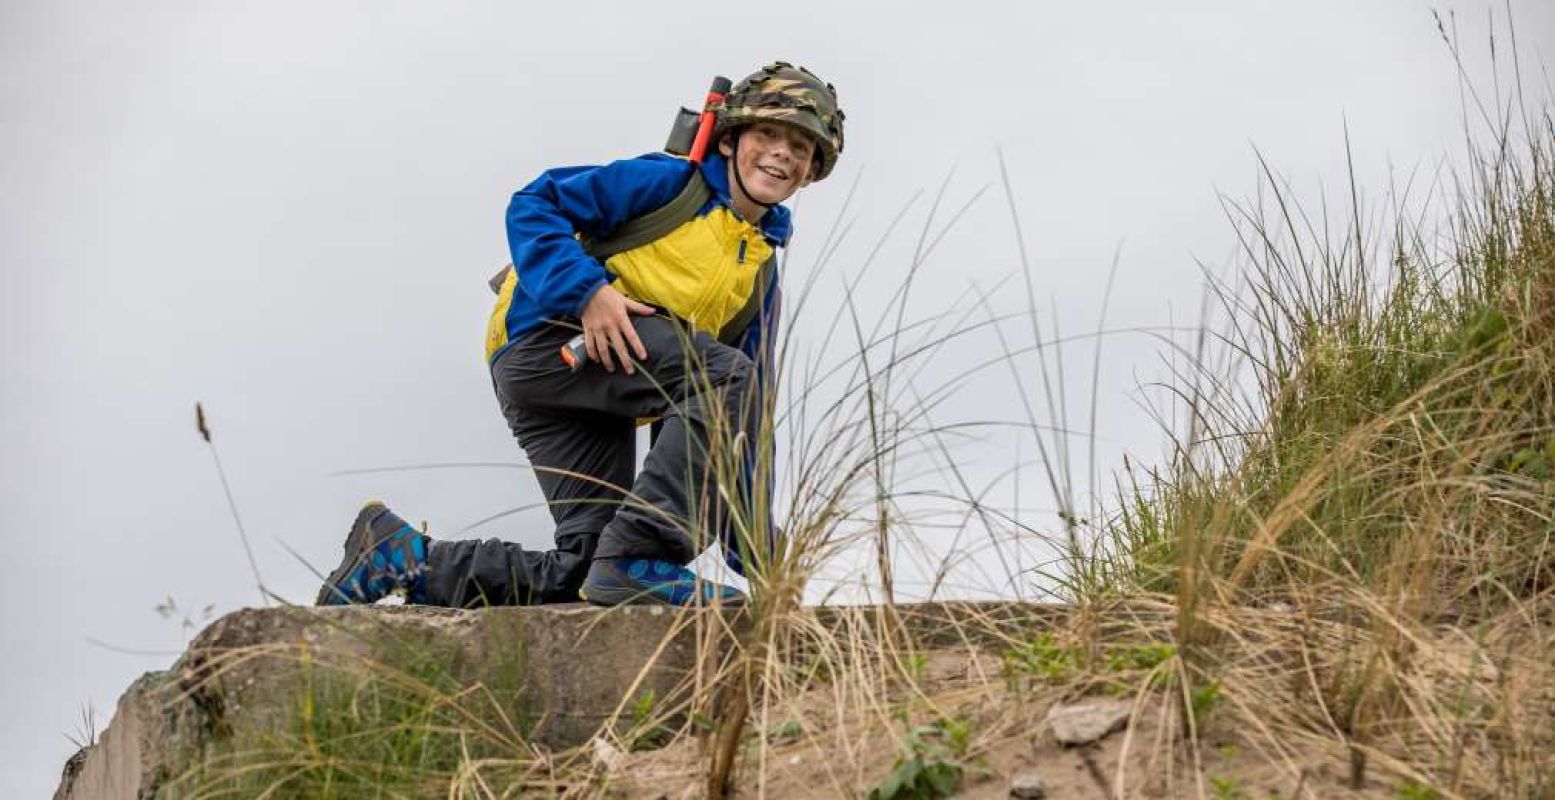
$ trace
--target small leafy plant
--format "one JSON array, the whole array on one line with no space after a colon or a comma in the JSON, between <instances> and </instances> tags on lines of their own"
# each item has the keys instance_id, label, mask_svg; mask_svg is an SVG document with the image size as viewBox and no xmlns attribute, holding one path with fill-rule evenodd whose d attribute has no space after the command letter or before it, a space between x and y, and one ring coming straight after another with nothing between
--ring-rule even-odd
<instances>
[{"instance_id":1,"label":"small leafy plant","mask_svg":"<svg viewBox=\"0 0 1555 800\"><path fill-rule=\"evenodd\" d=\"M1176 655L1176 648L1172 645L1164 643L1148 643L1138 645L1130 645L1108 649L1105 658L1105 667L1110 672L1121 672L1133 670L1152 670Z\"/></svg>"},{"instance_id":2,"label":"small leafy plant","mask_svg":"<svg viewBox=\"0 0 1555 800\"><path fill-rule=\"evenodd\" d=\"M633 702L629 710L630 727L626 740L632 752L660 747L671 737L673 732L656 723L655 716L658 699L655 690L649 689L640 694Z\"/></svg>"},{"instance_id":3,"label":"small leafy plant","mask_svg":"<svg viewBox=\"0 0 1555 800\"><path fill-rule=\"evenodd\" d=\"M917 726L909 731L906 753L896 759L890 772L866 795L871 800L932 800L953 795L959 787L967 767L962 761L969 749L971 726L966 720L942 720L933 724Z\"/></svg>"},{"instance_id":4,"label":"small leafy plant","mask_svg":"<svg viewBox=\"0 0 1555 800\"><path fill-rule=\"evenodd\" d=\"M1222 696L1221 684L1217 679L1208 683L1193 687L1189 693L1189 711L1196 726L1203 725L1208 715L1219 706Z\"/></svg>"},{"instance_id":5,"label":"small leafy plant","mask_svg":"<svg viewBox=\"0 0 1555 800\"><path fill-rule=\"evenodd\" d=\"M1148 682L1151 689L1163 687L1170 672L1156 669L1175 656L1177 652L1175 646L1165 643L1152 642L1143 644L1126 645L1107 649L1104 656L1103 667L1107 673L1149 673ZM1104 683L1105 690L1114 695L1127 695L1135 689L1136 685L1126 680L1114 679Z\"/></svg>"},{"instance_id":6,"label":"small leafy plant","mask_svg":"<svg viewBox=\"0 0 1555 800\"><path fill-rule=\"evenodd\" d=\"M1044 681L1061 681L1073 676L1079 671L1081 663L1080 655L1075 649L1059 645L1050 634L1043 633L1028 642L1018 643L1003 654L1001 669L1006 680L1011 683L1012 688L1023 679L1033 678Z\"/></svg>"},{"instance_id":7,"label":"small leafy plant","mask_svg":"<svg viewBox=\"0 0 1555 800\"><path fill-rule=\"evenodd\" d=\"M787 720L779 725L770 732L768 737L771 742L778 744L796 741L804 732L804 726L799 720Z\"/></svg>"},{"instance_id":8,"label":"small leafy plant","mask_svg":"<svg viewBox=\"0 0 1555 800\"><path fill-rule=\"evenodd\" d=\"M1248 796L1242 786L1240 780L1233 778L1214 776L1209 776L1210 796L1214 800L1247 800Z\"/></svg>"}]
</instances>

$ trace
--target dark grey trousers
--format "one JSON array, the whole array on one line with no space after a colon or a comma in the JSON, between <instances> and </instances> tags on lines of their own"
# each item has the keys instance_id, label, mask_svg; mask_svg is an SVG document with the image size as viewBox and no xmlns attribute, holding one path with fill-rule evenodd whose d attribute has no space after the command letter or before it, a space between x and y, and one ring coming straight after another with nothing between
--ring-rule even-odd
<instances>
[{"instance_id":1,"label":"dark grey trousers","mask_svg":"<svg viewBox=\"0 0 1555 800\"><path fill-rule=\"evenodd\" d=\"M537 551L499 540L433 541L430 551L426 604L457 607L574 601L592 558L646 557L687 564L706 546L708 530L728 537L728 510L715 486L709 486L708 431L742 432L746 454L756 440L758 415L747 411L754 395L755 366L745 354L667 317L632 318L649 358L631 375L590 362L574 373L563 364L558 351L580 329L575 325L547 324L510 346L492 365L493 386L509 426L533 467L556 525L554 550ZM662 417L662 426L635 481L635 427L639 418ZM720 457L712 468L727 472L728 464Z\"/></svg>"}]
</instances>

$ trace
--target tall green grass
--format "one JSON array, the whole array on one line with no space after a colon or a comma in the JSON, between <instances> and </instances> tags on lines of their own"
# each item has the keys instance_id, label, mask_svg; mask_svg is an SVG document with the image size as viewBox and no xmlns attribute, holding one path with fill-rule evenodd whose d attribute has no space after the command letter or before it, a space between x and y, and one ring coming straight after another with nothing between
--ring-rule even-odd
<instances>
[{"instance_id":1,"label":"tall green grass","mask_svg":"<svg viewBox=\"0 0 1555 800\"><path fill-rule=\"evenodd\" d=\"M1409 575L1412 593L1438 613L1480 612L1512 599L1536 597L1555 584L1550 522L1551 480L1555 475L1555 335L1550 306L1555 277L1555 206L1551 194L1549 119L1545 116L1515 151L1510 140L1498 141L1467 176L1454 176L1457 199L1447 243L1401 219L1381 237L1357 222L1335 238L1288 199L1286 187L1266 172L1275 207L1229 205L1251 278L1245 286L1217 284L1214 290L1231 322L1218 342L1250 376L1243 387L1207 374L1188 374L1183 390L1192 397L1190 429L1167 466L1131 472L1111 533L1119 548L1120 582L1148 589L1177 589L1185 558L1250 595L1306 590L1335 580L1373 587ZM1199 363L1223 365L1207 346Z\"/></svg>"},{"instance_id":2,"label":"tall green grass","mask_svg":"<svg viewBox=\"0 0 1555 800\"><path fill-rule=\"evenodd\" d=\"M1365 207L1353 173L1346 213L1309 212L1265 161L1259 201L1225 205L1241 246L1241 280L1216 281L1210 288L1224 324L1200 343L1173 388L1188 410L1171 458L1162 466L1131 469L1120 480L1116 510L1105 525L1104 594L1163 593L1175 607L1184 686L1224 685L1270 738L1338 745L1347 753L1351 786L1360 789L1378 761L1447 796L1555 797L1555 718L1549 707L1547 649L1555 600L1555 186L1551 116L1512 103L1468 123L1478 130L1468 166L1453 171L1423 209L1398 196L1379 216ZM1248 628L1245 609L1279 608L1292 618ZM1288 648L1253 648L1259 638Z\"/></svg>"}]
</instances>

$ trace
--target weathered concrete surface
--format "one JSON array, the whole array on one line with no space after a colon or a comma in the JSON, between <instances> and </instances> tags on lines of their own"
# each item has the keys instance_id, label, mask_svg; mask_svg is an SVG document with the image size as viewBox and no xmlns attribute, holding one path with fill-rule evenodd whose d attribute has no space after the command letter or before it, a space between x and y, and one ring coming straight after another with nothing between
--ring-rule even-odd
<instances>
[{"instance_id":1,"label":"weathered concrete surface","mask_svg":"<svg viewBox=\"0 0 1555 800\"><path fill-rule=\"evenodd\" d=\"M127 690L97 744L70 760L55 800L87 800L151 797L163 782L183 772L205 747L236 730L253 730L283 723L293 709L301 665L402 664L431 660L462 684L504 688L501 695L515 717L522 717L532 741L552 748L583 744L626 700L651 690L660 698L674 697L696 665L698 636L720 628L726 634L736 615L641 606L602 610L578 604L465 611L416 607L375 607L248 609L222 617L201 633L171 670L146 674Z\"/></svg>"},{"instance_id":2,"label":"weathered concrete surface","mask_svg":"<svg viewBox=\"0 0 1555 800\"><path fill-rule=\"evenodd\" d=\"M151 795L140 793L143 787L154 786L158 778L150 773L156 766L143 762L142 754L158 750L157 736L161 733L160 714L150 701L152 694L150 687L158 683L166 673L148 673L131 685L119 702L111 723L102 733L94 746L80 751L67 762L61 784L55 795L56 800L75 798L136 798Z\"/></svg>"},{"instance_id":3,"label":"weathered concrete surface","mask_svg":"<svg viewBox=\"0 0 1555 800\"><path fill-rule=\"evenodd\" d=\"M454 687L479 686L521 726L528 741L554 750L584 744L636 697L650 691L664 704L686 695L692 674L710 675L745 621L737 612L688 611L649 606L597 609L579 604L466 611L420 607L374 607L249 609L224 616L198 635L171 670L146 674L127 690L97 743L69 761L55 800L149 798L225 742L289 729L308 681L329 668L350 676L386 668L396 674L421 675L429 664ZM964 642L970 631L1029 628L1055 622L1067 609L1008 603L980 604L948 603L899 606L887 613L878 608L815 608L816 622L841 634L892 627L918 644ZM957 624L971 616L980 622L973 627Z\"/></svg>"}]
</instances>

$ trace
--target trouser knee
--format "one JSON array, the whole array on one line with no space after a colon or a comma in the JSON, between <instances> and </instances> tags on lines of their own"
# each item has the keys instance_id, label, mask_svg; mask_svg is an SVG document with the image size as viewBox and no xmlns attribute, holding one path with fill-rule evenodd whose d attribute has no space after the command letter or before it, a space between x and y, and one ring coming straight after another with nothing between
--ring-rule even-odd
<instances>
[{"instance_id":1,"label":"trouser knee","mask_svg":"<svg viewBox=\"0 0 1555 800\"><path fill-rule=\"evenodd\" d=\"M755 365L751 358L741 351L731 347L721 346L710 351L708 359L709 382L716 386L745 388L755 380Z\"/></svg>"}]
</instances>

